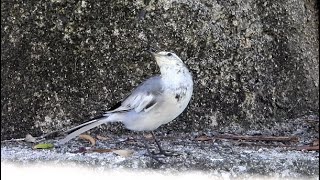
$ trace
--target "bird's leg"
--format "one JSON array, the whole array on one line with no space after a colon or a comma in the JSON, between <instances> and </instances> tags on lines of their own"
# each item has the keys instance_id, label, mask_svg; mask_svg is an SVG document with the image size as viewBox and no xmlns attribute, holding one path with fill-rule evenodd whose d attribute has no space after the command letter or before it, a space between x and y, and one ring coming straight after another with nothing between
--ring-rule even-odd
<instances>
[{"instance_id":1,"label":"bird's leg","mask_svg":"<svg viewBox=\"0 0 320 180\"><path fill-rule=\"evenodd\" d=\"M153 159L157 161L158 163L163 164L165 164L158 158L160 157L155 156L155 154L150 151L150 148L145 139L143 141L145 147L147 151L149 156Z\"/></svg>"},{"instance_id":2,"label":"bird's leg","mask_svg":"<svg viewBox=\"0 0 320 180\"><path fill-rule=\"evenodd\" d=\"M151 131L152 136L154 140L158 147L159 151L161 154L165 154L165 150L163 150L158 140L157 140L155 135L153 131Z\"/></svg>"},{"instance_id":3,"label":"bird's leg","mask_svg":"<svg viewBox=\"0 0 320 180\"><path fill-rule=\"evenodd\" d=\"M153 137L153 140L154 138L156 144L157 144L159 151L160 152L156 154L161 154L165 156L176 156L180 155L178 154L177 153L166 150L165 150L161 147L159 142L156 138L153 131L151 131L151 133Z\"/></svg>"}]
</instances>

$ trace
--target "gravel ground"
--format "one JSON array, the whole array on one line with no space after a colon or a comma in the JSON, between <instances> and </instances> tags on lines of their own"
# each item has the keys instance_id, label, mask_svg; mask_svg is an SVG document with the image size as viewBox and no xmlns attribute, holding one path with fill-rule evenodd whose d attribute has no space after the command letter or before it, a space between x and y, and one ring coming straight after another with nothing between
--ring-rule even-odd
<instances>
[{"instance_id":1,"label":"gravel ground","mask_svg":"<svg viewBox=\"0 0 320 180\"><path fill-rule=\"evenodd\" d=\"M1 144L1 164L7 170L16 167L24 168L39 167L50 167L54 166L70 168L79 166L79 168L90 169L102 173L117 170L134 170L134 172L143 171L165 173L169 174L197 172L204 173L207 178L221 178L225 179L259 177L298 179L318 179L319 171L319 151L298 151L279 146L284 143L250 142L243 142L219 139L214 141L197 141L193 135L182 133L159 136L163 148L179 153L179 156L166 157L160 158L163 163L158 162L149 156L147 151L144 146L142 136L138 134L117 136L118 135L108 135L108 140L97 140L95 147L90 147L90 143L84 140L75 139L63 146L54 148L49 150L35 150L31 147L35 144L24 142L6 142ZM114 149L129 150L134 152L130 156L124 157L111 152L97 153L99 152L83 152L87 149ZM144 136L148 142L152 151L156 151L156 147L149 136ZM55 141L45 141L53 143Z\"/></svg>"}]
</instances>

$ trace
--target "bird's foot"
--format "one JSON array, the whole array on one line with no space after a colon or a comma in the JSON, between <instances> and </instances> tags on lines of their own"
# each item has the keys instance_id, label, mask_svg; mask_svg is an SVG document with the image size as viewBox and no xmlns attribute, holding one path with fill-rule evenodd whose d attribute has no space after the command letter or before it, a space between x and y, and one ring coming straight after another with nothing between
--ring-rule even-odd
<instances>
[{"instance_id":1,"label":"bird's foot","mask_svg":"<svg viewBox=\"0 0 320 180\"><path fill-rule=\"evenodd\" d=\"M150 152L154 155L159 156L163 155L161 156L166 157L180 156L181 154L175 151L164 150L162 149L158 152L151 151L153 152Z\"/></svg>"},{"instance_id":2,"label":"bird's foot","mask_svg":"<svg viewBox=\"0 0 320 180\"><path fill-rule=\"evenodd\" d=\"M161 164L165 164L166 163L162 160L167 157L179 156L182 155L178 153L173 151L162 150L158 152L150 151L149 150L147 156L148 156L156 161Z\"/></svg>"},{"instance_id":3,"label":"bird's foot","mask_svg":"<svg viewBox=\"0 0 320 180\"><path fill-rule=\"evenodd\" d=\"M146 156L148 156L159 163L160 164L166 164L161 160L159 159L164 158L163 156L159 156L152 151L151 152L149 148L147 148L147 152Z\"/></svg>"}]
</instances>

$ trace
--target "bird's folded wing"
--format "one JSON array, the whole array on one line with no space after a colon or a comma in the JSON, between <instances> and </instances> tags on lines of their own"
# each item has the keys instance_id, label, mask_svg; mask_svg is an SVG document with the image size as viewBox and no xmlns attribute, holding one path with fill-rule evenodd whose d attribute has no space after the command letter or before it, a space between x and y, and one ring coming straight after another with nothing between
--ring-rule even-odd
<instances>
[{"instance_id":1,"label":"bird's folded wing","mask_svg":"<svg viewBox=\"0 0 320 180\"><path fill-rule=\"evenodd\" d=\"M110 113L117 112L133 110L136 112L147 111L151 110L157 103L157 101L161 95L163 91L163 89L161 83L161 79L158 75L154 77L150 78L146 81L141 84L123 101L119 107L113 110L109 111L105 113L106 115Z\"/></svg>"}]
</instances>

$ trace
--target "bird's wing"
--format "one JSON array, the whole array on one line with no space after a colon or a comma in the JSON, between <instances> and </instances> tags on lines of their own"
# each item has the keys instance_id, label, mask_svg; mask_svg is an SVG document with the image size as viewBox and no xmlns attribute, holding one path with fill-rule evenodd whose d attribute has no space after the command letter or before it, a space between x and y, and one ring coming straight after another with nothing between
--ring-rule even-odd
<instances>
[{"instance_id":1,"label":"bird's wing","mask_svg":"<svg viewBox=\"0 0 320 180\"><path fill-rule=\"evenodd\" d=\"M161 82L161 78L160 76L156 76L150 78L142 83L127 97L123 100L120 106L112 110L106 112L104 115L106 115L113 112L119 112L124 111L133 110L137 112L145 111L149 111L151 109L157 104L157 100L159 96L163 91L162 85Z\"/></svg>"}]
</instances>

